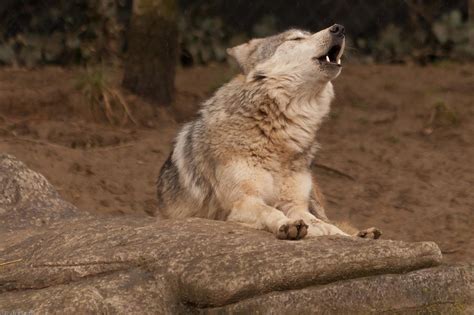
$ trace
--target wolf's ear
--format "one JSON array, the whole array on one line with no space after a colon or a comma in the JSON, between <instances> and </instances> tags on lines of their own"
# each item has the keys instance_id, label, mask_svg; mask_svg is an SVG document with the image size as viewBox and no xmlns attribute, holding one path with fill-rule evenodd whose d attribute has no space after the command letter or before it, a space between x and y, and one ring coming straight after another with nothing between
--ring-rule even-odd
<instances>
[{"instance_id":1,"label":"wolf's ear","mask_svg":"<svg viewBox=\"0 0 474 315\"><path fill-rule=\"evenodd\" d=\"M246 74L248 71L247 61L249 56L249 43L245 43L231 48L228 48L226 51L229 56L233 57L244 74Z\"/></svg>"},{"instance_id":2,"label":"wolf's ear","mask_svg":"<svg viewBox=\"0 0 474 315\"><path fill-rule=\"evenodd\" d=\"M229 56L233 57L238 64L244 74L248 74L248 73L254 66L255 61L252 55L256 50L260 40L255 39L246 43L227 49L226 51Z\"/></svg>"}]
</instances>

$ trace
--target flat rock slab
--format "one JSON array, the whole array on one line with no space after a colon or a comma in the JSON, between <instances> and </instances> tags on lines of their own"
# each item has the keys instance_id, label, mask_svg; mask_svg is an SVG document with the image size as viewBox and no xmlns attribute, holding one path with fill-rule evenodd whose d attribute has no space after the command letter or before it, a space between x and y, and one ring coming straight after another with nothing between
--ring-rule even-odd
<instances>
[{"instance_id":1,"label":"flat rock slab","mask_svg":"<svg viewBox=\"0 0 474 315\"><path fill-rule=\"evenodd\" d=\"M441 257L438 247L433 243L409 243L394 241L357 239L346 237L324 237L299 241L279 241L270 234L227 223L199 219L157 221L145 218L117 218L76 221L53 230L34 235L1 251L0 258L17 262L0 268L0 310L34 310L43 312L62 311L179 313L196 312L225 313L230 312L247 313L254 309L264 313L287 313L294 309L303 312L313 309L318 312L358 310L362 313L376 310L442 308L466 310L473 298L473 267L441 267L425 269L440 263Z\"/></svg>"},{"instance_id":2,"label":"flat rock slab","mask_svg":"<svg viewBox=\"0 0 474 315\"><path fill-rule=\"evenodd\" d=\"M141 217L96 218L82 214L71 205L63 201L45 179L28 170L9 156L0 157L0 167L10 172L8 176L2 175L4 183L0 192L7 196L17 196L3 203L8 211L1 219L8 227L0 231L0 246L0 311L33 311L39 313L133 313L156 314L201 313L253 313L284 314L296 312L303 313L376 313L380 311L404 313L434 312L443 313L470 313L473 309L474 268L470 266L438 266L443 258L436 244L429 242L410 243L384 240L369 240L346 237L323 237L298 241L283 241L275 239L272 234L243 227L233 223L196 219L175 221ZM15 162L17 171L10 167L5 169L5 161Z\"/></svg>"},{"instance_id":3,"label":"flat rock slab","mask_svg":"<svg viewBox=\"0 0 474 315\"><path fill-rule=\"evenodd\" d=\"M252 313L269 314L366 314L474 314L474 266L458 266L452 267L442 266L400 274L388 274L361 278L345 281L338 281L325 285L311 286L303 289L269 293L248 299L224 307L200 309L200 314L248 314Z\"/></svg>"}]
</instances>

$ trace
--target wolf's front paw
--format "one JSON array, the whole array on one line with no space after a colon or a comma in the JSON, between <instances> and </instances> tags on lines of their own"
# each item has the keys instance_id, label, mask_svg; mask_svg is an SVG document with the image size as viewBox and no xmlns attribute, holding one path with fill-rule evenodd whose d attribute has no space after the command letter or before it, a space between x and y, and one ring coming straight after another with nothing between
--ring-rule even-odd
<instances>
[{"instance_id":1,"label":"wolf's front paw","mask_svg":"<svg viewBox=\"0 0 474 315\"><path fill-rule=\"evenodd\" d=\"M277 237L278 239L289 240L296 240L301 239L306 236L308 229L308 225L302 220L294 220L296 221L291 221L285 224L281 225L277 232Z\"/></svg>"},{"instance_id":2,"label":"wolf's front paw","mask_svg":"<svg viewBox=\"0 0 474 315\"><path fill-rule=\"evenodd\" d=\"M379 239L382 234L382 233L379 229L372 227L361 231L357 233L357 237L359 237L369 239Z\"/></svg>"}]
</instances>

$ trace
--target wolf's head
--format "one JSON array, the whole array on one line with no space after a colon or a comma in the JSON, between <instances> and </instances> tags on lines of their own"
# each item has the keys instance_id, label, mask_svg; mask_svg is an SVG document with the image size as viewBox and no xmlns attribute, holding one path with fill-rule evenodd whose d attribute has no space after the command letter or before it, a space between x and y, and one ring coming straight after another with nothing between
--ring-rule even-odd
<instances>
[{"instance_id":1,"label":"wolf's head","mask_svg":"<svg viewBox=\"0 0 474 315\"><path fill-rule=\"evenodd\" d=\"M236 60L245 75L251 80L285 77L296 81L311 83L316 82L327 82L337 77L341 70L341 57L343 53L345 42L344 26L336 24L328 28L313 34L297 29L292 29L276 35L265 38L253 39L248 42L227 50L228 54Z\"/></svg>"}]
</instances>

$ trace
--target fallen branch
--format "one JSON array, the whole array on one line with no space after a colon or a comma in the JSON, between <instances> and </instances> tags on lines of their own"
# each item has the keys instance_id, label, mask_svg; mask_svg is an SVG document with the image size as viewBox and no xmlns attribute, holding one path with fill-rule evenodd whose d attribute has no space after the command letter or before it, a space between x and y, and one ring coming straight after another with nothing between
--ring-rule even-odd
<instances>
[{"instance_id":1,"label":"fallen branch","mask_svg":"<svg viewBox=\"0 0 474 315\"><path fill-rule=\"evenodd\" d=\"M137 144L137 142L129 143L124 144L120 145L101 147L98 147L86 149L80 149L72 148L68 146L56 144L54 143L37 140L29 138L14 136L10 137L12 138L8 138L0 139L0 141L22 141L45 146L51 146L57 148L61 148L61 149L65 148L69 150L86 152L97 151L106 151L124 148L133 146Z\"/></svg>"},{"instance_id":2,"label":"fallen branch","mask_svg":"<svg viewBox=\"0 0 474 315\"><path fill-rule=\"evenodd\" d=\"M336 174L346 178L350 180L355 181L355 178L352 176L346 173L332 167L327 166L319 163L313 162L311 166L316 167Z\"/></svg>"},{"instance_id":3,"label":"fallen branch","mask_svg":"<svg viewBox=\"0 0 474 315\"><path fill-rule=\"evenodd\" d=\"M22 141L31 143L35 144L40 145L50 146L58 148L66 148L72 150L76 150L67 146L66 146L44 141L32 139L30 138L20 137L12 135L12 137L10 138L1 139L1 141Z\"/></svg>"},{"instance_id":4,"label":"fallen branch","mask_svg":"<svg viewBox=\"0 0 474 315\"><path fill-rule=\"evenodd\" d=\"M109 101L109 98L106 92L103 92L102 94L104 105L104 111L107 118L110 124L113 124L114 122L112 115L112 109L111 105Z\"/></svg>"},{"instance_id":5,"label":"fallen branch","mask_svg":"<svg viewBox=\"0 0 474 315\"><path fill-rule=\"evenodd\" d=\"M106 151L118 149L130 147L134 146L139 142L130 142L128 143L119 145L111 146L98 147L92 148L83 151Z\"/></svg>"},{"instance_id":6,"label":"fallen branch","mask_svg":"<svg viewBox=\"0 0 474 315\"><path fill-rule=\"evenodd\" d=\"M126 115L133 123L137 125L138 124L137 122L131 113L131 112L127 104L123 98L118 91L110 89L108 89L109 93L115 97L124 109Z\"/></svg>"},{"instance_id":7,"label":"fallen branch","mask_svg":"<svg viewBox=\"0 0 474 315\"><path fill-rule=\"evenodd\" d=\"M14 260L1 263L0 262L0 267L1 267L12 264L17 263L23 261L23 259L22 258Z\"/></svg>"},{"instance_id":8,"label":"fallen branch","mask_svg":"<svg viewBox=\"0 0 474 315\"><path fill-rule=\"evenodd\" d=\"M442 248L441 253L443 254L452 254L460 251L461 250L463 249L461 248L453 248L451 249L447 249L443 250Z\"/></svg>"}]
</instances>

